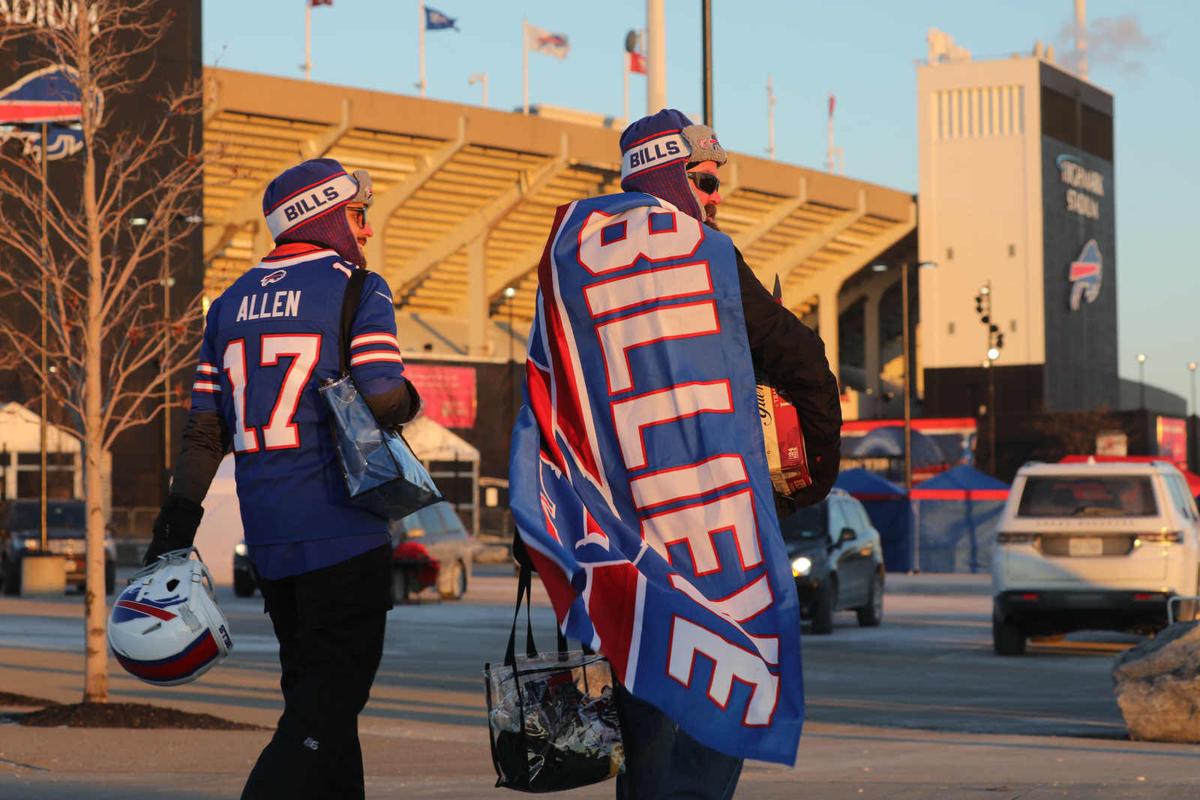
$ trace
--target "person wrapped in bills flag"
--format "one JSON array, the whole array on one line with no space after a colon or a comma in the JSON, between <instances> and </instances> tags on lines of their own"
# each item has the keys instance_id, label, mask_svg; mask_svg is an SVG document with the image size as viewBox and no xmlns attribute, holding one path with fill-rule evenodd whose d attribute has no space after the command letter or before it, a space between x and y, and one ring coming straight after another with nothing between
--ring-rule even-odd
<instances>
[{"instance_id":1,"label":"person wrapped in bills flag","mask_svg":"<svg viewBox=\"0 0 1200 800\"><path fill-rule=\"evenodd\" d=\"M799 475L792 502L815 503L827 494L838 472L841 418L838 390L819 337L770 296L717 223L721 166L727 157L714 131L673 109L634 122L621 136L623 193L581 200L558 208L538 271L539 291L526 368L525 403L515 424L510 469L511 503L521 542L542 579L564 632L606 655L621 686L617 694L625 734L626 773L617 780L617 797L731 798L745 757L794 764L803 717L798 602L779 527L756 386L761 382L794 408L802 441L773 433L776 445L802 446L807 475Z\"/></svg>"}]
</instances>

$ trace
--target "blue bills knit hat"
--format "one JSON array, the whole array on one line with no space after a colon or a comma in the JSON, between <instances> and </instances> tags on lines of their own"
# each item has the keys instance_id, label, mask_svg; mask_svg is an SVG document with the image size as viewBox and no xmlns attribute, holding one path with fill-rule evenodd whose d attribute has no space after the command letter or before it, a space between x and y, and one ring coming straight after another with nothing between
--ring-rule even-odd
<instances>
[{"instance_id":1,"label":"blue bills knit hat","mask_svg":"<svg viewBox=\"0 0 1200 800\"><path fill-rule=\"evenodd\" d=\"M689 165L704 161L715 161L719 166L726 162L727 156L714 131L709 126L694 124L685 114L673 109L665 109L653 115L642 118L626 128L620 139L622 153L621 186L623 190L646 192L669 202L703 223L704 213L692 192L686 173Z\"/></svg>"},{"instance_id":2,"label":"blue bills knit hat","mask_svg":"<svg viewBox=\"0 0 1200 800\"><path fill-rule=\"evenodd\" d=\"M372 196L370 176L365 170L356 170L352 176L334 159L320 158L306 161L283 172L269 184L264 194L262 204L268 227L277 245L289 242L309 242L334 249L343 259L357 265L365 265L365 257L353 235L349 223L341 209L353 200L370 206Z\"/></svg>"}]
</instances>

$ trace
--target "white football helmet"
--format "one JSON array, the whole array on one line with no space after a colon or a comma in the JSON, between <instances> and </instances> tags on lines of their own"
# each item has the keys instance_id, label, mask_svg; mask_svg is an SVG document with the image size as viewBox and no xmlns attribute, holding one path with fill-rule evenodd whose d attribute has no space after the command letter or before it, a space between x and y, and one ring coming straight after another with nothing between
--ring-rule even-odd
<instances>
[{"instance_id":1,"label":"white football helmet","mask_svg":"<svg viewBox=\"0 0 1200 800\"><path fill-rule=\"evenodd\" d=\"M156 685L175 685L190 682L226 657L233 646L227 621L215 601L211 574L196 553L196 560L189 557L194 547L165 553L153 564L136 573L113 605L108 626L108 642L113 653L124 669L141 680Z\"/></svg>"}]
</instances>

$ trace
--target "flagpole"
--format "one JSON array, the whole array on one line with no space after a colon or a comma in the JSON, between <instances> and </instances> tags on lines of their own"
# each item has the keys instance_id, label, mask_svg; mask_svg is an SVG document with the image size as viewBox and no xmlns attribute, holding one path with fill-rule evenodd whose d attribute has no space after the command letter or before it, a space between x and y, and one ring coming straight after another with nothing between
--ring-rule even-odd
<instances>
[{"instance_id":1,"label":"flagpole","mask_svg":"<svg viewBox=\"0 0 1200 800\"><path fill-rule=\"evenodd\" d=\"M306 8L305 31L305 81L311 81L312 59L312 0L305 0Z\"/></svg>"},{"instance_id":2,"label":"flagpole","mask_svg":"<svg viewBox=\"0 0 1200 800\"><path fill-rule=\"evenodd\" d=\"M425 48L426 18L425 6L423 0L418 0L419 26L419 81L420 97L426 97L426 71Z\"/></svg>"},{"instance_id":3,"label":"flagpole","mask_svg":"<svg viewBox=\"0 0 1200 800\"><path fill-rule=\"evenodd\" d=\"M647 0L647 114L652 115L666 107L667 101L666 70L666 45L664 0Z\"/></svg>"},{"instance_id":4,"label":"flagpole","mask_svg":"<svg viewBox=\"0 0 1200 800\"><path fill-rule=\"evenodd\" d=\"M523 62L522 66L523 76L523 114L528 115L529 111L529 79L528 56L528 24L526 20L522 20L522 41Z\"/></svg>"},{"instance_id":5,"label":"flagpole","mask_svg":"<svg viewBox=\"0 0 1200 800\"><path fill-rule=\"evenodd\" d=\"M776 103L776 98L773 89L772 77L768 74L767 83L768 125L768 145L767 150L768 156L771 160L775 160L775 118L774 111Z\"/></svg>"},{"instance_id":6,"label":"flagpole","mask_svg":"<svg viewBox=\"0 0 1200 800\"><path fill-rule=\"evenodd\" d=\"M623 57L623 118L627 124L630 118L630 62L631 56L627 51Z\"/></svg>"}]
</instances>

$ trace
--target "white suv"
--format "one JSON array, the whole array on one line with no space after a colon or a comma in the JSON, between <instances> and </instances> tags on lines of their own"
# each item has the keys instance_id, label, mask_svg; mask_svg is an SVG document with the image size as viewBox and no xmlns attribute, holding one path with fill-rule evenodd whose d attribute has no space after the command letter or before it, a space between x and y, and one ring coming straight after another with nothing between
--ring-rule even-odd
<instances>
[{"instance_id":1,"label":"white suv","mask_svg":"<svg viewBox=\"0 0 1200 800\"><path fill-rule=\"evenodd\" d=\"M1061 634L1084 629L1151 632L1165 626L1170 597L1200 595L1200 515L1181 472L1168 462L1028 464L1019 469L1001 519L992 566L994 600L993 639L996 654L1022 655L1028 636ZM1195 616L1195 604L1188 600L1175 606L1181 619Z\"/></svg>"}]
</instances>

